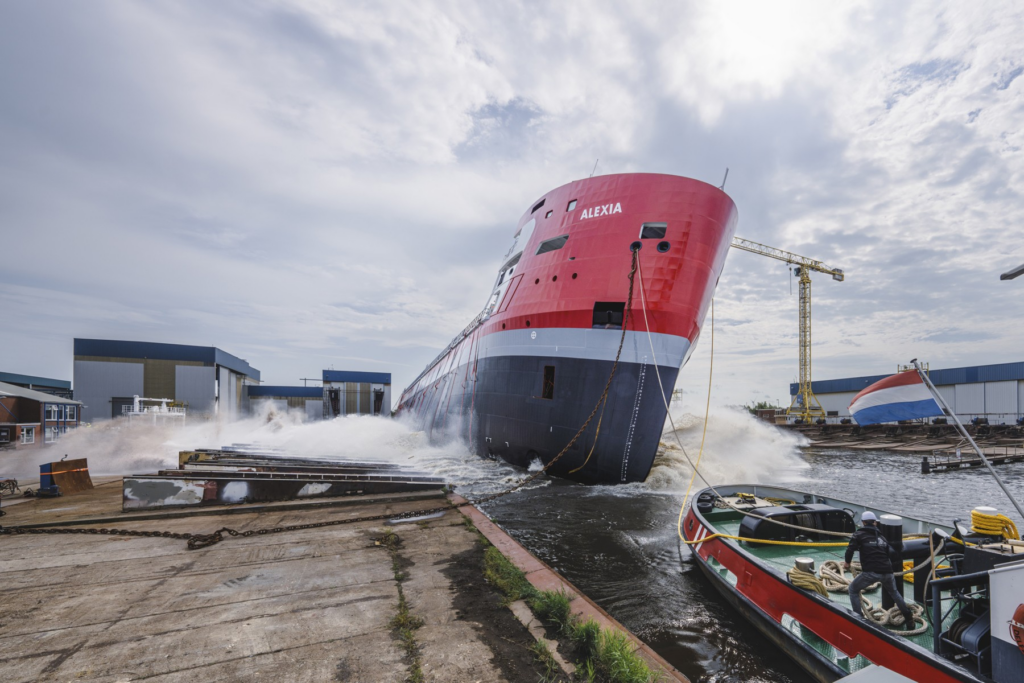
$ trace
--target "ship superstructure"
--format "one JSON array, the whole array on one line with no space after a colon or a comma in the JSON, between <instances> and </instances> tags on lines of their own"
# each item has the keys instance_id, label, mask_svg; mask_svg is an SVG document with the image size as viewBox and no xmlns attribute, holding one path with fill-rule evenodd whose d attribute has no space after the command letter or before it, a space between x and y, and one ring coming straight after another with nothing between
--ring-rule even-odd
<instances>
[{"instance_id":1,"label":"ship superstructure","mask_svg":"<svg viewBox=\"0 0 1024 683\"><path fill-rule=\"evenodd\" d=\"M514 465L527 466L536 459L546 464L569 443L603 394L622 335L634 243L638 243L644 283L645 318L637 279L620 361L606 401L584 434L548 473L589 483L624 483L644 480L651 468L665 421L665 402L697 339L735 229L737 210L724 191L694 179L658 174L618 174L577 181L551 191L533 203L519 220L483 310L435 359L403 393L397 412L414 415L433 439L463 437L478 454L500 457ZM666 394L663 401L653 367L655 357Z\"/></svg>"}]
</instances>

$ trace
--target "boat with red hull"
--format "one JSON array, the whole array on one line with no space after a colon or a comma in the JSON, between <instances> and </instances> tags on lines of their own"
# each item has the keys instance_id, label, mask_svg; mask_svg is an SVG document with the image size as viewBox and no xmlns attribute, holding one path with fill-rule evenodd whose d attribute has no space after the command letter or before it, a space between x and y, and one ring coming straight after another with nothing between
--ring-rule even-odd
<instances>
[{"instance_id":1,"label":"boat with red hull","mask_svg":"<svg viewBox=\"0 0 1024 683\"><path fill-rule=\"evenodd\" d=\"M990 528L978 529L955 520L951 527L887 513L843 500L778 487L726 485L702 490L682 521L681 531L694 561L718 592L771 642L792 657L818 681L832 681L873 666L886 668L913 681L932 683L973 682L1021 683L1024 679L1024 626L1017 614L1024 618L1024 545L1014 533L994 534ZM842 547L848 539L813 531L850 532L862 513L869 510L881 519L882 533L904 538L902 554L894 559L908 569L907 579L897 578L897 587L918 615L912 630L858 617L850 608L849 596L841 583L825 596L799 585L798 565L826 576L825 562L842 562L845 548L806 544L836 542ZM873 612L880 620L903 621L895 608L887 613L880 609ZM771 523L772 519L796 525L799 529Z\"/></svg>"},{"instance_id":2,"label":"boat with red hull","mask_svg":"<svg viewBox=\"0 0 1024 683\"><path fill-rule=\"evenodd\" d=\"M738 220L735 204L722 190L694 179L658 174L618 174L576 181L550 191L533 203L518 221L512 245L503 257L484 309L437 357L402 394L396 413L415 417L433 440L463 437L478 454L499 457L519 467L539 460L546 465L569 443L602 395L620 343L632 260L631 245L638 244L645 290L647 330L637 281L619 363L603 410L565 455L549 470L550 474L589 483L642 482L649 474L663 429L666 411L654 370L655 357L666 395L673 389L680 368L694 348Z\"/></svg>"}]
</instances>

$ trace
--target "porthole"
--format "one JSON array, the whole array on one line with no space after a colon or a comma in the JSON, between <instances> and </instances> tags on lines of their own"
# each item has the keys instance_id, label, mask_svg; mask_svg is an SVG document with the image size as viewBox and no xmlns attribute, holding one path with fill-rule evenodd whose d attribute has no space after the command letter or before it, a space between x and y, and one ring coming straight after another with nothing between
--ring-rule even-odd
<instances>
[{"instance_id":1,"label":"porthole","mask_svg":"<svg viewBox=\"0 0 1024 683\"><path fill-rule=\"evenodd\" d=\"M504 323L503 322L502 327L503 330L506 329L506 324Z\"/></svg>"},{"instance_id":2,"label":"porthole","mask_svg":"<svg viewBox=\"0 0 1024 683\"><path fill-rule=\"evenodd\" d=\"M557 280L557 275L556 275L552 277L552 282L558 281Z\"/></svg>"},{"instance_id":3,"label":"porthole","mask_svg":"<svg viewBox=\"0 0 1024 683\"><path fill-rule=\"evenodd\" d=\"M529 320L527 320L525 324L526 324L526 327L530 327L531 324Z\"/></svg>"},{"instance_id":4,"label":"porthole","mask_svg":"<svg viewBox=\"0 0 1024 683\"><path fill-rule=\"evenodd\" d=\"M539 284L539 278L535 279L535 285L538 284Z\"/></svg>"},{"instance_id":5,"label":"porthole","mask_svg":"<svg viewBox=\"0 0 1024 683\"><path fill-rule=\"evenodd\" d=\"M663 253L667 252L670 248L670 243L666 241L663 241L658 243L657 247L657 251Z\"/></svg>"},{"instance_id":6,"label":"porthole","mask_svg":"<svg viewBox=\"0 0 1024 683\"><path fill-rule=\"evenodd\" d=\"M577 279L577 273L573 273L572 275L572 279Z\"/></svg>"}]
</instances>

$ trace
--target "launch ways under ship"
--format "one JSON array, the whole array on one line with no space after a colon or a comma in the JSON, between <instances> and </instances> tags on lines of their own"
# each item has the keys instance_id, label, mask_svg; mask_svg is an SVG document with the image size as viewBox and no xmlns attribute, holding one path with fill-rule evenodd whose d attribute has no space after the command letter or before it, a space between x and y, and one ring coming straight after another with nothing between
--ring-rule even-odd
<instances>
[{"instance_id":1,"label":"launch ways under ship","mask_svg":"<svg viewBox=\"0 0 1024 683\"><path fill-rule=\"evenodd\" d=\"M634 244L639 242L644 294L637 276L620 360L606 402L571 449L549 470L549 474L588 483L643 482L652 467L666 418L665 406L680 370L696 343L735 229L738 211L724 191L694 179L658 174L618 174L577 181L552 190L532 205L519 220L484 309L437 357L402 394L397 412L415 416L433 440L461 437L480 455L498 456L512 464L525 467L537 459L547 465L569 443L599 401L611 372L622 333ZM663 398L654 369L655 358L665 393Z\"/></svg>"}]
</instances>

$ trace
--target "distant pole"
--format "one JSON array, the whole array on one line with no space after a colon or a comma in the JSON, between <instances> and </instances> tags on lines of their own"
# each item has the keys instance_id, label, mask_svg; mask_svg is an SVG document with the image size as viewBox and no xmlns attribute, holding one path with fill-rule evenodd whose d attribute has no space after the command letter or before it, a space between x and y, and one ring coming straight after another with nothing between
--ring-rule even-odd
<instances>
[{"instance_id":1,"label":"distant pole","mask_svg":"<svg viewBox=\"0 0 1024 683\"><path fill-rule=\"evenodd\" d=\"M1000 280L1011 280L1023 274L1024 274L1024 264L1023 264L1006 272L1000 275Z\"/></svg>"},{"instance_id":2,"label":"distant pole","mask_svg":"<svg viewBox=\"0 0 1024 683\"><path fill-rule=\"evenodd\" d=\"M719 188L720 190L724 191L724 189L727 179L729 171L729 170L728 166L725 171L725 175L724 175L722 183Z\"/></svg>"},{"instance_id":3,"label":"distant pole","mask_svg":"<svg viewBox=\"0 0 1024 683\"><path fill-rule=\"evenodd\" d=\"M916 358L911 361L922 379L942 409L951 417L961 433L969 442L1003 491L1021 516L1024 517L1024 510L1006 486L973 438L969 434L953 411L948 406L927 375Z\"/></svg>"},{"instance_id":4,"label":"distant pole","mask_svg":"<svg viewBox=\"0 0 1024 683\"><path fill-rule=\"evenodd\" d=\"M597 168L599 161L599 157L595 162L592 172L590 175L591 179L592 178L596 172L596 168Z\"/></svg>"}]
</instances>

